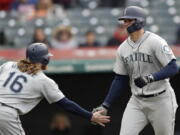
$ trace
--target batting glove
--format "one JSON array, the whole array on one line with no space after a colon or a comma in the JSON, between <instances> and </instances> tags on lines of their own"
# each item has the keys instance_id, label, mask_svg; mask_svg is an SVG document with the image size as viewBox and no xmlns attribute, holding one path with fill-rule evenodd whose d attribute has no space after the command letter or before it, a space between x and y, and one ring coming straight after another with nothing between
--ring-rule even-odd
<instances>
[{"instance_id":1,"label":"batting glove","mask_svg":"<svg viewBox=\"0 0 180 135\"><path fill-rule=\"evenodd\" d=\"M100 111L104 111L100 114L104 115L107 115L108 110L106 109L108 108L106 108L102 105L99 106L93 109L92 113L93 113Z\"/></svg>"},{"instance_id":2,"label":"batting glove","mask_svg":"<svg viewBox=\"0 0 180 135\"><path fill-rule=\"evenodd\" d=\"M150 83L154 81L154 77L151 75L147 75L149 76L142 76L144 77L141 76L137 78L135 78L134 82L137 87L142 88L149 83Z\"/></svg>"},{"instance_id":3,"label":"batting glove","mask_svg":"<svg viewBox=\"0 0 180 135\"><path fill-rule=\"evenodd\" d=\"M102 105L99 106L95 108L94 107L92 111L93 115L95 112L102 111L101 115L102 114L103 115L107 115L107 111L108 112L107 108L106 108ZM98 124L94 122L90 122L94 125L96 125Z\"/></svg>"}]
</instances>

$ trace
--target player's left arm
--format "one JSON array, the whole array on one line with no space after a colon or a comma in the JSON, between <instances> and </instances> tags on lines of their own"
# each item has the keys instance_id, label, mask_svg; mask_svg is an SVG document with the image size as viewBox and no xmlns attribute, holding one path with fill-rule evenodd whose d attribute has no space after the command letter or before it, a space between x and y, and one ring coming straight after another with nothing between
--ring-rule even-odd
<instances>
[{"instance_id":1,"label":"player's left arm","mask_svg":"<svg viewBox=\"0 0 180 135\"><path fill-rule=\"evenodd\" d=\"M156 81L162 80L173 76L178 73L179 69L175 59L172 59L168 64L159 71L148 75L146 76L142 76L135 79L135 83L137 87L138 86L140 88L141 88L148 84L149 83Z\"/></svg>"},{"instance_id":2,"label":"player's left arm","mask_svg":"<svg viewBox=\"0 0 180 135\"><path fill-rule=\"evenodd\" d=\"M179 69L179 68L176 62L176 59L172 59L168 64L159 71L152 74L153 80L153 81L157 81L165 79L173 76L178 73Z\"/></svg>"},{"instance_id":3,"label":"player's left arm","mask_svg":"<svg viewBox=\"0 0 180 135\"><path fill-rule=\"evenodd\" d=\"M55 103L67 111L71 112L72 113L85 118L89 120L91 120L92 114L91 112L87 111L81 107L76 103L74 101L67 99L69 98L64 97L64 98L60 100L57 102Z\"/></svg>"},{"instance_id":4,"label":"player's left arm","mask_svg":"<svg viewBox=\"0 0 180 135\"><path fill-rule=\"evenodd\" d=\"M48 78L47 77L45 82L45 79L43 82L44 86L44 90L43 88L42 93L49 103L55 103L64 108L64 109L73 113L81 116L90 120L92 116L92 113L89 112L80 107L79 105L65 97L65 96L61 91L58 86L52 79Z\"/></svg>"},{"instance_id":5,"label":"player's left arm","mask_svg":"<svg viewBox=\"0 0 180 135\"><path fill-rule=\"evenodd\" d=\"M45 78L47 79L43 81L44 86L44 90L43 88L42 93L43 95L50 104L53 103L55 103L64 108L64 109L74 113L77 114L81 115L82 113L82 116L88 119L91 119L89 118L93 115L90 113L89 113L83 109L78 105L74 102L65 97L65 96L61 91L58 86L55 82L55 81L49 78Z\"/></svg>"},{"instance_id":6,"label":"player's left arm","mask_svg":"<svg viewBox=\"0 0 180 135\"><path fill-rule=\"evenodd\" d=\"M162 80L173 76L178 73L179 69L177 64L176 63L176 59L171 49L167 44L166 41L162 40L163 41L159 41L159 43L155 46L154 47L155 55L157 59L158 59L162 66L161 70L157 72L150 74L146 76L142 76L135 79L134 81L136 85L136 86L141 88L143 87L149 83L156 81Z\"/></svg>"},{"instance_id":7,"label":"player's left arm","mask_svg":"<svg viewBox=\"0 0 180 135\"><path fill-rule=\"evenodd\" d=\"M55 103L67 111L71 112L72 113L85 118L89 120L94 123L98 124L102 126L105 126L105 123L107 123L111 120L108 119L111 117L107 116L104 116L100 113L104 112L102 110L97 112L95 112L93 113L88 111L84 109L76 103L74 101L67 99L69 98L64 97L64 98L60 100L57 102Z\"/></svg>"},{"instance_id":8,"label":"player's left arm","mask_svg":"<svg viewBox=\"0 0 180 135\"><path fill-rule=\"evenodd\" d=\"M40 80L39 84L40 83L42 83L43 88L41 90L42 95L44 96L49 103L55 103L66 110L74 114L78 115L91 121L97 123L102 126L106 126L104 124L109 122L109 116L105 116L101 115L101 111L99 111L95 113L90 112L84 109L76 103L72 101L65 97L63 93L60 90L57 84L51 79L46 77L45 79Z\"/></svg>"}]
</instances>

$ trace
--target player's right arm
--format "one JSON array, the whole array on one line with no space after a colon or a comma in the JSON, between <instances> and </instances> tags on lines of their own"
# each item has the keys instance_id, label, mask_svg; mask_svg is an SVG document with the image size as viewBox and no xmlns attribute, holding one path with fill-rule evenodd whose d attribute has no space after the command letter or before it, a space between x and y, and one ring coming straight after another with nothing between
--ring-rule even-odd
<instances>
[{"instance_id":1,"label":"player's right arm","mask_svg":"<svg viewBox=\"0 0 180 135\"><path fill-rule=\"evenodd\" d=\"M120 95L122 91L128 87L129 81L129 77L127 72L127 68L126 70L124 62L123 60L120 54L119 55L120 49L119 51L120 47L117 52L116 59L116 61L114 67L115 76L112 82L108 93L106 97L101 106L94 109L93 112L100 110L108 111L107 110L111 105Z\"/></svg>"},{"instance_id":2,"label":"player's right arm","mask_svg":"<svg viewBox=\"0 0 180 135\"><path fill-rule=\"evenodd\" d=\"M97 123L102 126L106 126L104 124L108 122L109 122L109 116L103 117L105 116L101 115L101 112L92 113L84 109L74 102L65 97L63 93L59 90L58 86L52 79L48 78L45 78L47 79L43 81L43 88L42 93L45 98L46 98L49 103L55 103L59 106L66 110L67 111L80 116L89 120L93 122Z\"/></svg>"},{"instance_id":3,"label":"player's right arm","mask_svg":"<svg viewBox=\"0 0 180 135\"><path fill-rule=\"evenodd\" d=\"M115 100L120 96L122 91L128 87L129 79L130 78L126 75L120 75L116 74L112 82L108 93L103 103L102 102L102 106L103 106L108 109Z\"/></svg>"}]
</instances>

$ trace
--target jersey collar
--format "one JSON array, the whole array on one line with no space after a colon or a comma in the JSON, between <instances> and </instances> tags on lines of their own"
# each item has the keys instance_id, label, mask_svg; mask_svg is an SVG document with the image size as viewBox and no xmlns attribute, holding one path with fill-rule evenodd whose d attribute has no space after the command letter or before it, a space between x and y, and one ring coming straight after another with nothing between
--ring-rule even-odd
<instances>
[{"instance_id":1,"label":"jersey collar","mask_svg":"<svg viewBox=\"0 0 180 135\"><path fill-rule=\"evenodd\" d=\"M130 46L134 48L135 48L142 44L145 40L150 34L150 32L146 31L145 31L142 37L136 42L135 42L130 39L130 35L127 40L127 41Z\"/></svg>"}]
</instances>

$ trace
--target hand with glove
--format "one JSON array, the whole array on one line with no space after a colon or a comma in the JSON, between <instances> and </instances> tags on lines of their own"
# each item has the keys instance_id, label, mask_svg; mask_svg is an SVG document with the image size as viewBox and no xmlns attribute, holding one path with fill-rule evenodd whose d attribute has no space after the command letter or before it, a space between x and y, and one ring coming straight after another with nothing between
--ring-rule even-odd
<instances>
[{"instance_id":1,"label":"hand with glove","mask_svg":"<svg viewBox=\"0 0 180 135\"><path fill-rule=\"evenodd\" d=\"M141 76L137 78L134 79L134 82L137 87L142 88L149 83L150 83L154 81L154 77L152 75L149 75L145 76Z\"/></svg>"},{"instance_id":2,"label":"hand with glove","mask_svg":"<svg viewBox=\"0 0 180 135\"><path fill-rule=\"evenodd\" d=\"M92 124L96 124L94 125L98 124L104 127L105 127L105 124L111 121L109 120L110 118L110 116L107 116L103 115L104 111L103 110L99 110L99 111L94 112L92 118L91 117Z\"/></svg>"},{"instance_id":3,"label":"hand with glove","mask_svg":"<svg viewBox=\"0 0 180 135\"><path fill-rule=\"evenodd\" d=\"M98 107L93 109L92 113L99 112L97 111L102 111L101 115L102 114L103 115L107 115L108 110L107 107L106 107L102 105L98 106Z\"/></svg>"},{"instance_id":4,"label":"hand with glove","mask_svg":"<svg viewBox=\"0 0 180 135\"><path fill-rule=\"evenodd\" d=\"M94 114L95 113L100 111L102 115L107 115L108 109L102 105L99 106L93 109L92 113ZM92 124L97 125L97 123L93 122L92 123Z\"/></svg>"}]
</instances>

